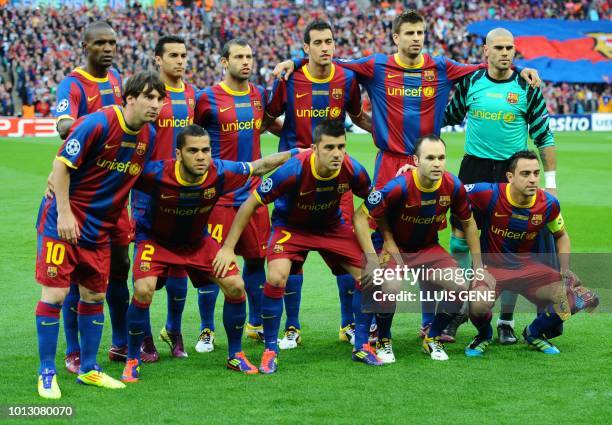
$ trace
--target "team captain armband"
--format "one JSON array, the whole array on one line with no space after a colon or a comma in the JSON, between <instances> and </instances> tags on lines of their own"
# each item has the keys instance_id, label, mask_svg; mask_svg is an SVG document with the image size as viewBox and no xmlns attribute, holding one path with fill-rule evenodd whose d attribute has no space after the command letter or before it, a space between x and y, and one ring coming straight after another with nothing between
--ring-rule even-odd
<instances>
[{"instance_id":1,"label":"team captain armband","mask_svg":"<svg viewBox=\"0 0 612 425\"><path fill-rule=\"evenodd\" d=\"M564 221L564 220L561 214L560 214L553 220L546 224L548 228L553 234L558 232L564 229L565 228Z\"/></svg>"}]
</instances>

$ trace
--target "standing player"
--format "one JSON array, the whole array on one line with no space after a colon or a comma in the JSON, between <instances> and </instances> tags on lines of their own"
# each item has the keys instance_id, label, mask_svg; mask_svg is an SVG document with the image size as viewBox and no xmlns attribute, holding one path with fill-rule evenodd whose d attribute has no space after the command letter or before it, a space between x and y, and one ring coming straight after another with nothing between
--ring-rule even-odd
<instances>
[{"instance_id":1,"label":"standing player","mask_svg":"<svg viewBox=\"0 0 612 425\"><path fill-rule=\"evenodd\" d=\"M86 65L75 69L60 82L57 93L57 101L55 112L58 133L64 140L75 120L82 116L89 114L107 106L122 104L122 85L121 78L117 71L111 67L116 54L116 33L106 22L98 21L86 26L82 46L86 53ZM129 267L128 246L132 238L127 207L111 232L111 269L109 285L106 297L110 312L112 328L112 344L109 351L110 360L124 360L127 341L125 317L129 300L129 292L127 286ZM77 374L80 364L80 352L78 336L77 309L79 298L78 284L74 283L63 304L64 329L67 343L65 362L67 370Z\"/></svg>"},{"instance_id":2,"label":"standing player","mask_svg":"<svg viewBox=\"0 0 612 425\"><path fill-rule=\"evenodd\" d=\"M305 29L303 49L308 56L308 63L297 70L286 80L276 79L266 110L266 123L284 114L284 120L279 143L279 152L295 147L308 148L313 144L313 133L318 123L326 119L333 119L344 122L347 112L353 122L367 131L371 131L371 118L362 110L360 90L354 73L332 63L335 48L335 44L331 26L327 21L312 21ZM301 329L299 318L303 274L289 275L284 298L285 309L287 317L284 336L279 344L279 349L293 349L301 340ZM352 299L355 283L350 274L337 276L337 281L341 307L341 324L339 334L340 340L354 343L354 320L352 308ZM343 194L341 206L345 221L351 222L354 210L352 192Z\"/></svg>"},{"instance_id":3,"label":"standing player","mask_svg":"<svg viewBox=\"0 0 612 425\"><path fill-rule=\"evenodd\" d=\"M166 95L159 116L155 123L156 133L155 147L151 157L152 161L174 159L176 154L176 142L178 133L184 128L193 123L197 90L190 84L183 80L187 59L187 52L184 38L172 35L167 35L160 38L155 47L155 61L158 66L161 80L165 83ZM184 269L170 267L168 275L165 279L165 286L167 293L167 318L166 323L160 334L160 339L170 346L172 356L180 358L187 357L183 344L181 329L181 320L187 294L187 275ZM149 325L143 343L143 348L141 358L142 362L153 362L158 360L159 356L152 339ZM139 212L146 208L149 196L136 190L133 193L133 207L135 211Z\"/></svg>"},{"instance_id":4,"label":"standing player","mask_svg":"<svg viewBox=\"0 0 612 425\"><path fill-rule=\"evenodd\" d=\"M446 110L445 125L461 124L467 114L465 154L459 172L459 177L464 184L483 182L506 182L506 171L509 159L514 153L526 149L529 135L538 148L543 162L546 179L546 190L555 195L556 154L553 135L549 128L548 112L540 89L530 87L511 67L515 52L514 40L511 32L498 27L487 34L484 51L488 61L488 69L478 71L464 78L458 86L454 96ZM516 293L504 292L501 299L501 313L497 325L500 342L504 344L514 344L517 340L514 331L513 310L516 303ZM468 248L461 229L455 226L451 240L451 249L462 266L469 265ZM467 315L456 315L446 331L444 336L453 342L457 326L467 319ZM551 235L546 230L538 239L550 239L549 247L554 251Z\"/></svg>"},{"instance_id":5,"label":"standing player","mask_svg":"<svg viewBox=\"0 0 612 425\"><path fill-rule=\"evenodd\" d=\"M373 135L374 143L379 149L375 163L374 178L375 189L380 189L393 178L400 167L413 163L414 144L418 138L431 134L439 136L450 91L455 83L464 76L485 65L464 65L442 56L435 57L422 53L425 37L425 19L414 10L408 10L397 16L393 21L392 32L393 41L397 47L397 53L393 55L376 54L356 60L338 61L339 65L356 72L359 82L367 91L372 104ZM379 338L391 338L392 315L377 316ZM294 67L293 61L286 61L276 67L275 72L278 76L283 70L292 71ZM382 239L377 231L374 235L375 244L379 249L382 245ZM430 323L433 318L433 314L423 317L423 324ZM521 73L526 79L533 73L525 68ZM533 77L537 80L537 74Z\"/></svg>"},{"instance_id":6,"label":"standing player","mask_svg":"<svg viewBox=\"0 0 612 425\"><path fill-rule=\"evenodd\" d=\"M253 67L253 52L246 40L238 38L228 41L224 46L221 53L221 63L225 73L223 81L202 91L196 105L195 122L208 130L211 139L212 155L214 159L250 162L261 158L260 145L260 133L264 116L264 109L267 96L265 90L249 82ZM266 243L269 237L270 225L269 215L267 209L261 209L253 217L238 246L238 253L244 257L243 277L248 298L249 316L246 332L247 338L262 339L261 292L265 278L264 261ZM253 176L244 187L223 196L216 204L209 219L210 235L221 244L239 207L248 197L250 191L257 187L261 179ZM208 343L205 351L212 351L214 334L210 324L213 320L214 305L218 291L199 291L201 316L209 319L210 323L201 323L202 331L199 341Z\"/></svg>"},{"instance_id":7,"label":"standing player","mask_svg":"<svg viewBox=\"0 0 612 425\"><path fill-rule=\"evenodd\" d=\"M572 315L583 309L590 310L598 305L598 297L590 290L582 286L577 278L569 269L570 240L565 228L558 201L553 195L538 188L540 176L540 165L534 152L524 150L515 153L509 160L507 175L508 183L481 183L465 186L481 229L481 245L486 254L485 261L489 272L496 278L496 295L505 290L518 292L534 304L546 307L522 333L527 344L546 354L558 354L559 350L545 338ZM465 350L467 357L481 357L492 340L491 311L494 303L480 301L470 303L470 318L479 333ZM561 272L536 260L534 254L538 253L536 237L545 226L553 233ZM472 287L473 291L491 290L480 282Z\"/></svg>"},{"instance_id":8,"label":"standing player","mask_svg":"<svg viewBox=\"0 0 612 425\"><path fill-rule=\"evenodd\" d=\"M36 279L42 286L41 298L36 309L36 321L40 362L38 389L40 397L60 399L61 394L56 377L55 359L61 306L69 290L71 278L78 282L81 298L78 304L78 325L81 349L81 361L77 379L80 383L108 388L121 388L125 386L101 371L96 360L104 322L103 305L109 274L110 249L109 244L111 231L125 207L131 189L151 152L156 130L148 124L156 120L165 93L163 84L156 73L142 72L130 78L125 89L125 108L114 106L81 118L76 122L54 161L52 177L55 197L43 199L37 220L38 242L36 269Z\"/></svg>"},{"instance_id":9,"label":"standing player","mask_svg":"<svg viewBox=\"0 0 612 425\"><path fill-rule=\"evenodd\" d=\"M368 215L375 219L384 239L384 251L395 256L399 255L409 267L413 269L426 266L425 270L445 270L430 281L421 280L422 284L434 285L433 290L458 293L467 290L469 282L459 280L463 275L454 259L438 244L438 231L445 223L448 210L458 218L464 226L471 252L475 258L474 269L482 270L477 226L472 216L465 189L457 177L445 171L446 149L444 141L436 136L426 136L415 143L415 168L393 179L380 191L373 191L364 204L356 213L354 219L355 231L366 256L376 256L376 251L370 236ZM424 350L434 360L449 360L440 339L442 331L451 319L451 314L459 310L462 303L458 300L441 302L422 345ZM371 315L361 313L356 330L356 344L366 344ZM386 363L393 363L395 359L393 353L380 348L376 353ZM384 347L389 342L383 339L379 342ZM361 301L357 300L355 305L360 307ZM363 294L359 291L357 298L361 298ZM446 280L441 277L451 275Z\"/></svg>"},{"instance_id":10,"label":"standing player","mask_svg":"<svg viewBox=\"0 0 612 425\"><path fill-rule=\"evenodd\" d=\"M257 373L257 368L250 363L242 351L241 342L246 313L246 300L243 282L234 263L228 276L217 278L212 273L212 260L220 246L207 232L207 221L214 205L221 196L245 185L251 175L263 175L286 161L290 156L289 152L278 153L251 163L211 160L210 138L204 129L196 125L190 125L179 132L176 141L176 159L149 162L135 187L151 196L145 210L137 215L136 245L134 265L135 291L128 313L129 345L128 358L121 379L126 382L135 382L139 380L140 364L140 348L146 329L146 323L158 278L167 274L170 267L181 266L187 270L195 286L199 286L201 279L210 280L221 286L225 295L223 319L228 339L229 354L227 364L230 369L249 374Z\"/></svg>"},{"instance_id":11,"label":"standing player","mask_svg":"<svg viewBox=\"0 0 612 425\"><path fill-rule=\"evenodd\" d=\"M343 122L336 120L326 120L316 125L312 149L297 155L266 179L240 208L222 248L214 260L215 269L222 277L235 258L234 249L251 216L260 207L275 200L272 234L267 249L268 271L263 293L263 307L262 311L265 348L259 371L268 374L275 372L277 368L278 336L280 326L286 282L292 270L300 269L309 251L317 250L335 274L349 272L354 279L359 279L361 271L361 251L351 225L341 215L340 204L343 193L351 189L358 197L365 198L370 190L370 179L362 165L345 153L346 140ZM353 351L353 359L373 365L382 365L367 343Z\"/></svg>"}]
</instances>

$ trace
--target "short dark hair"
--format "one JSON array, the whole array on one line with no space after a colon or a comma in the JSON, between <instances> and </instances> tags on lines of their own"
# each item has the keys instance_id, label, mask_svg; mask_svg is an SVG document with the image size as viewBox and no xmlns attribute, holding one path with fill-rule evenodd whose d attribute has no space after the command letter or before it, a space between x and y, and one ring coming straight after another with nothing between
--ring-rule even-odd
<instances>
[{"instance_id":1,"label":"short dark hair","mask_svg":"<svg viewBox=\"0 0 612 425\"><path fill-rule=\"evenodd\" d=\"M123 99L125 103L128 96L138 97L142 93L148 94L155 90L164 98L166 95L165 85L162 81L158 73L154 71L143 71L134 75L128 79L124 87Z\"/></svg>"},{"instance_id":2,"label":"short dark hair","mask_svg":"<svg viewBox=\"0 0 612 425\"><path fill-rule=\"evenodd\" d=\"M421 145L427 140L435 142L441 142L445 147L446 149L446 144L443 139L438 136L433 134L428 134L430 135L423 136L417 139L414 146L414 155L419 156L420 152Z\"/></svg>"},{"instance_id":3,"label":"short dark hair","mask_svg":"<svg viewBox=\"0 0 612 425\"><path fill-rule=\"evenodd\" d=\"M508 159L508 166L507 171L514 173L516 169L519 160L521 159L538 160L536 153L530 150L523 150L515 153Z\"/></svg>"},{"instance_id":4,"label":"short dark hair","mask_svg":"<svg viewBox=\"0 0 612 425\"><path fill-rule=\"evenodd\" d=\"M86 26L83 33L83 41L88 42L92 37L94 32L101 30L109 30L114 32L114 30L110 24L106 21L102 20L98 20L91 23Z\"/></svg>"},{"instance_id":5,"label":"short dark hair","mask_svg":"<svg viewBox=\"0 0 612 425\"><path fill-rule=\"evenodd\" d=\"M160 38L156 44L154 52L155 56L162 57L164 53L164 49L166 44L185 44L185 39L179 36L173 35L165 35Z\"/></svg>"},{"instance_id":6,"label":"short dark hair","mask_svg":"<svg viewBox=\"0 0 612 425\"><path fill-rule=\"evenodd\" d=\"M314 143L317 144L321 141L324 135L335 137L346 136L344 124L343 120L337 120L325 119L316 126L314 130Z\"/></svg>"},{"instance_id":7,"label":"short dark hair","mask_svg":"<svg viewBox=\"0 0 612 425\"><path fill-rule=\"evenodd\" d=\"M402 24L406 23L410 23L412 24L421 22L425 23L424 17L414 10L410 9L403 12L399 15L394 18L392 26L392 32L395 34L399 34L400 30Z\"/></svg>"},{"instance_id":8,"label":"short dark hair","mask_svg":"<svg viewBox=\"0 0 612 425\"><path fill-rule=\"evenodd\" d=\"M221 53L221 57L226 58L224 59L229 59L230 54L230 50L232 46L236 45L244 47L250 46L247 40L243 38L235 38L226 42L223 46Z\"/></svg>"},{"instance_id":9,"label":"short dark hair","mask_svg":"<svg viewBox=\"0 0 612 425\"><path fill-rule=\"evenodd\" d=\"M194 137L204 137L209 136L208 132L204 128L196 124L192 124L188 126L181 129L177 135L176 144L176 148L180 150L183 148L186 142L186 138L189 136Z\"/></svg>"},{"instance_id":10,"label":"short dark hair","mask_svg":"<svg viewBox=\"0 0 612 425\"><path fill-rule=\"evenodd\" d=\"M304 32L304 44L310 44L311 39L310 35L310 31L314 30L319 31L323 31L327 29L331 31L333 37L333 30L329 22L322 20L316 20L309 23L306 28Z\"/></svg>"}]
</instances>

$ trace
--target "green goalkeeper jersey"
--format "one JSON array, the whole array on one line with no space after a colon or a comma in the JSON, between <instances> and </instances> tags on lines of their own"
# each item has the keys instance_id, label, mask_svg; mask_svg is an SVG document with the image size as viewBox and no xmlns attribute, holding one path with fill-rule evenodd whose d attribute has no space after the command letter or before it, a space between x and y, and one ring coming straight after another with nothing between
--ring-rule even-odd
<instances>
[{"instance_id":1,"label":"green goalkeeper jersey","mask_svg":"<svg viewBox=\"0 0 612 425\"><path fill-rule=\"evenodd\" d=\"M545 101L540 90L532 88L515 71L508 80L494 80L489 77L486 69L482 69L467 76L457 85L455 93L445 112L444 125L460 125L467 114L465 150L467 154L482 158L498 160L506 160L516 152L527 148L528 133L538 148L554 145L553 135L549 128L549 120Z\"/></svg>"}]
</instances>

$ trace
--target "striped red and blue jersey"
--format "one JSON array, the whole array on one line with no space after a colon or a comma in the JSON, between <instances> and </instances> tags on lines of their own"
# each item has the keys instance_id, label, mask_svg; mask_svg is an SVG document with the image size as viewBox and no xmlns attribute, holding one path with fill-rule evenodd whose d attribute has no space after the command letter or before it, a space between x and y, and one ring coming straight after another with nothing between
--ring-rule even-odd
<instances>
[{"instance_id":1,"label":"striped red and blue jersey","mask_svg":"<svg viewBox=\"0 0 612 425\"><path fill-rule=\"evenodd\" d=\"M148 124L138 131L131 130L126 125L121 107L113 106L83 117L76 121L71 132L60 148L56 159L64 163L70 170L69 200L71 209L78 223L81 234L78 245L94 245L108 242L108 232L116 223L123 209L126 205L129 193L142 171L145 163L149 159L154 143L155 131L152 125ZM50 199L44 198L40 208L37 223L38 232L58 240L56 198Z\"/></svg>"},{"instance_id":2,"label":"striped red and blue jersey","mask_svg":"<svg viewBox=\"0 0 612 425\"><path fill-rule=\"evenodd\" d=\"M412 155L417 138L431 134L439 135L443 123L445 108L448 102L451 89L460 78L480 68L484 68L487 64L473 65L461 64L443 56L433 57L427 54L422 54L422 62L414 66L402 63L397 54L393 55L375 54L361 59L336 61L336 63L355 72L361 85L366 89L372 105L373 137L375 144L381 151L399 155Z\"/></svg>"},{"instance_id":3,"label":"striped red and blue jersey","mask_svg":"<svg viewBox=\"0 0 612 425\"><path fill-rule=\"evenodd\" d=\"M153 239L165 245L179 246L200 244L207 229L207 222L212 209L221 196L245 185L252 172L251 163L226 161L214 159L205 175L195 183L186 182L180 175L180 162L176 160L152 161L146 164L144 172L136 184L135 188L149 195L150 199L143 213L135 215L137 225L136 240Z\"/></svg>"},{"instance_id":4,"label":"striped red and blue jersey","mask_svg":"<svg viewBox=\"0 0 612 425\"><path fill-rule=\"evenodd\" d=\"M509 183L478 183L465 185L466 190L481 231L481 249L483 253L499 253L504 254L536 252L538 246L537 235L546 225L553 234L564 229L564 223L560 210L560 204L554 196L540 189L527 204L521 205L512 199Z\"/></svg>"},{"instance_id":5,"label":"striped red and blue jersey","mask_svg":"<svg viewBox=\"0 0 612 425\"><path fill-rule=\"evenodd\" d=\"M337 119L344 122L347 112L353 115L358 115L362 112L361 95L355 74L349 70L332 64L330 76L325 79L315 79L309 72L306 64L292 73L288 80L276 79L266 107L266 114L272 118L278 117L285 113L284 121L279 142L279 151L285 151L296 147L303 148L310 148L314 138L314 129L318 123L326 119Z\"/></svg>"},{"instance_id":6,"label":"striped red and blue jersey","mask_svg":"<svg viewBox=\"0 0 612 425\"><path fill-rule=\"evenodd\" d=\"M122 81L118 72L110 68L105 78L98 78L91 75L81 68L77 68L61 80L57 90L57 101L54 113L55 118L59 121L65 118L69 118L75 120L80 117L97 111L103 107L115 105L122 105Z\"/></svg>"},{"instance_id":7,"label":"striped red and blue jersey","mask_svg":"<svg viewBox=\"0 0 612 425\"><path fill-rule=\"evenodd\" d=\"M365 207L370 216L374 218L385 217L390 227L395 241L404 252L414 252L427 246L438 242L438 231L444 227L448 210L461 220L468 220L472 215L465 188L459 179L451 173L445 172L440 180L431 188L424 188L419 180L417 170L411 170L391 180L379 191L373 191L368 197L365 203Z\"/></svg>"},{"instance_id":8,"label":"striped red and blue jersey","mask_svg":"<svg viewBox=\"0 0 612 425\"><path fill-rule=\"evenodd\" d=\"M274 201L274 208L272 216L272 224L276 226L286 226L304 229L316 233L321 233L332 229L343 221L340 210L340 200L345 192L352 190L355 195L364 199L368 196L371 186L371 181L364 167L356 160L346 154L340 169L330 177L322 177L318 175L315 165L315 155L310 149L293 157L264 180L254 193L259 202L264 205Z\"/></svg>"},{"instance_id":9,"label":"striped red and blue jersey","mask_svg":"<svg viewBox=\"0 0 612 425\"><path fill-rule=\"evenodd\" d=\"M267 94L264 88L248 83L248 89L242 92L233 90L222 82L202 90L196 103L195 122L205 128L210 135L213 158L240 162L251 162L261 158L260 143L260 130L264 115L265 102L267 98ZM226 195L219 200L218 204L225 206L240 206L248 197L250 192L257 187L261 181L260 177L252 177L244 187Z\"/></svg>"},{"instance_id":10,"label":"striped red and blue jersey","mask_svg":"<svg viewBox=\"0 0 612 425\"><path fill-rule=\"evenodd\" d=\"M163 102L161 111L155 123L156 133L156 139L155 146L151 159L155 161L161 160L172 159L176 157L176 138L180 130L194 123L195 107L197 98L196 93L198 92L191 84L183 83L181 88L175 88L165 85L166 97Z\"/></svg>"}]
</instances>

